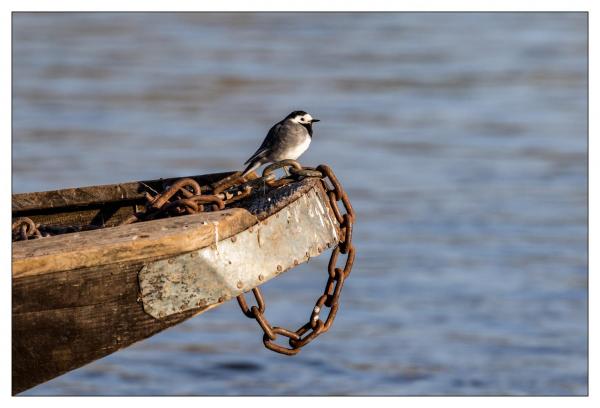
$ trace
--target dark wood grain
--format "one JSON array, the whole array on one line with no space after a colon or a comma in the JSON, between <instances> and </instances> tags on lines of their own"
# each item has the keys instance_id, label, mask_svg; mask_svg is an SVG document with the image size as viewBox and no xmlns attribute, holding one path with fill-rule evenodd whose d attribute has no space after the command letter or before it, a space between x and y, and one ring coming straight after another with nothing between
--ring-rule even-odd
<instances>
[{"instance_id":1,"label":"dark wood grain","mask_svg":"<svg viewBox=\"0 0 600 408\"><path fill-rule=\"evenodd\" d=\"M159 259L165 259L176 254L187 253L215 242L214 222L218 220L220 241L252 226L256 221L275 213L300 197L321 181L310 179L254 195L243 202L235 203L239 207L220 212L178 217L16 243L13 244L12 317L12 393L16 394L160 332L214 306L199 308L158 320L145 313L138 297L139 293L138 273L144 266ZM76 205L68 211L71 215L84 213L89 209ZM57 213L50 209L45 216L55 217ZM56 198L53 205L67 201ZM132 233L144 238L132 240Z\"/></svg>"},{"instance_id":2,"label":"dark wood grain","mask_svg":"<svg viewBox=\"0 0 600 408\"><path fill-rule=\"evenodd\" d=\"M28 217L36 223L64 226L77 225L116 226L136 211L143 210L146 202L145 193L155 194L164 190L165 186L172 184L177 178L163 179L105 185L74 188L41 192L14 194L12 198L12 218L23 217ZM207 191L209 185L232 174L232 172L205 175L189 176L202 186L202 190Z\"/></svg>"},{"instance_id":3,"label":"dark wood grain","mask_svg":"<svg viewBox=\"0 0 600 408\"><path fill-rule=\"evenodd\" d=\"M100 358L170 327L208 309L200 308L158 320L145 313L138 299L138 288L137 275L145 262L137 262L121 265L107 265L38 276L31 276L13 280L12 347L13 369L12 373L13 395Z\"/></svg>"},{"instance_id":4,"label":"dark wood grain","mask_svg":"<svg viewBox=\"0 0 600 408\"><path fill-rule=\"evenodd\" d=\"M12 195L12 208L13 216L27 216L27 212L55 210L67 207L86 207L118 202L132 202L144 198L144 192L163 191L164 187L181 178L170 178L105 185L82 187L48 191L16 194ZM208 185L233 174L233 172L203 175L189 176L203 186L203 190L208 188Z\"/></svg>"}]
</instances>

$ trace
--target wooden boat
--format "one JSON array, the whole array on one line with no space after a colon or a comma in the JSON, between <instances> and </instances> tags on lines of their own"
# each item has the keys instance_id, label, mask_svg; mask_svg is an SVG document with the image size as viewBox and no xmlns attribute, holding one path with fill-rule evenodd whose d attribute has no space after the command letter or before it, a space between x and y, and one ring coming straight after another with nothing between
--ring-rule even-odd
<instances>
[{"instance_id":1,"label":"wooden boat","mask_svg":"<svg viewBox=\"0 0 600 408\"><path fill-rule=\"evenodd\" d=\"M12 252L12 389L15 394L126 347L248 291L337 244L340 238L340 226L332 209L322 181L317 178L306 178L260 194L254 194L236 203L234 208L122 225L118 225L146 204L146 192L158 191L176 179L156 180L13 195L12 206L13 217L27 217L36 222L55 226L94 225L108 227L30 240L14 242ZM231 174L223 173L191 177L203 187Z\"/></svg>"}]
</instances>

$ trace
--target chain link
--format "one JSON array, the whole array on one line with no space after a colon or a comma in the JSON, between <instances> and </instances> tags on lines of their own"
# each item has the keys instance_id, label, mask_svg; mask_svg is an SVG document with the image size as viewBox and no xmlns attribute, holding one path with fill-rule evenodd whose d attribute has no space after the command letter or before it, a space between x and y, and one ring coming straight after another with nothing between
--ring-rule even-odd
<instances>
[{"instance_id":1,"label":"chain link","mask_svg":"<svg viewBox=\"0 0 600 408\"><path fill-rule=\"evenodd\" d=\"M12 224L12 241L22 240L26 240L38 238L42 238L43 236L38 227L30 218L24 217L20 217L15 220Z\"/></svg>"},{"instance_id":2,"label":"chain link","mask_svg":"<svg viewBox=\"0 0 600 408\"><path fill-rule=\"evenodd\" d=\"M18 241L35 239L48 237L50 236L68 233L79 232L101 228L101 227L92 225L74 226L63 226L51 225L37 224L27 217L20 217L15 220L12 225L12 241Z\"/></svg>"},{"instance_id":3,"label":"chain link","mask_svg":"<svg viewBox=\"0 0 600 408\"><path fill-rule=\"evenodd\" d=\"M355 214L348 197L342 186L330 167L326 165L320 165L315 169L303 167L297 162L292 160L286 160L267 167L263 172L263 180L271 176L273 171L279 168L289 168L292 177L320 177L327 191L327 196L334 215L339 223L342 235L338 244L333 250L328 265L328 277L323 294L318 298L312 311L308 322L295 331L275 326L271 326L265 316L266 305L259 287L251 289L258 306L252 306L249 310L243 293L236 298L242 310L247 317L255 319L263 331L263 343L265 347L275 352L287 355L294 355L300 352L301 348L331 328L339 308L339 301L344 282L351 272L355 257L355 248L352 244L352 232ZM284 346L274 343L278 335L288 338L289 347ZM346 256L343 269L336 266L340 253ZM345 213L341 212L338 204L341 200ZM323 321L321 317L328 308L327 316ZM327 185L326 180L332 185Z\"/></svg>"},{"instance_id":4,"label":"chain link","mask_svg":"<svg viewBox=\"0 0 600 408\"><path fill-rule=\"evenodd\" d=\"M292 180L275 180L275 175L273 174L253 179L254 175L250 176L250 180L241 177L241 172L237 172L212 185L212 194L203 194L201 186L193 178L184 178L176 180L161 193L153 195L149 192L143 193L146 200L145 208L141 211L137 211L122 221L117 225L126 225L138 222L173 216L199 213L209 210L216 211L223 210L229 204L249 197L258 183L266 184L273 188L294 181ZM90 225L79 226L75 225L69 226L37 225L30 219L22 216L14 221L12 227L12 240L17 241L100 228L100 226ZM297 162L296 167L301 168Z\"/></svg>"},{"instance_id":5,"label":"chain link","mask_svg":"<svg viewBox=\"0 0 600 408\"><path fill-rule=\"evenodd\" d=\"M306 178L321 178L333 213L340 226L341 236L337 246L332 250L327 269L327 279L323 293L317 300L307 323L294 331L271 325L265 316L266 304L259 288L251 289L257 304L249 307L243 294L236 297L244 315L257 321L263 332L263 343L265 347L275 352L287 355L295 355L307 344L330 329L338 311L340 297L344 283L352 269L355 257L355 249L352 243L352 233L355 214L347 195L331 168L326 165L321 165L316 168L304 167L295 160L284 160L267 166L260 177L252 175L248 179L241 176L241 172L237 172L212 184L209 188L213 194L202 194L201 186L191 178L181 178L166 188L164 192L153 196L149 192L145 193L147 203L145 211L135 213L123 221L118 225L125 225L140 221L145 221L167 216L191 214L205 211L208 205L214 211L223 210L227 205L251 196L253 190L267 186L275 188ZM64 227L37 225L28 217L22 217L15 220L12 225L13 240L25 240L63 233L101 228L93 225ZM288 347L274 343L279 335L288 339ZM279 169L284 169L286 177L276 179L274 172ZM340 253L346 257L343 269L337 266ZM346 212L340 210L339 201ZM328 315L323 320L324 312Z\"/></svg>"}]
</instances>

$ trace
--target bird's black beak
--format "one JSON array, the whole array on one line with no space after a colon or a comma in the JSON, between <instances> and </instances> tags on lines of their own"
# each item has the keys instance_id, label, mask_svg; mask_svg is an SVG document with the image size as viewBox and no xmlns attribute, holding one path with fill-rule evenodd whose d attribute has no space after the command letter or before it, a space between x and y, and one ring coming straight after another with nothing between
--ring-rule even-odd
<instances>
[{"instance_id":1,"label":"bird's black beak","mask_svg":"<svg viewBox=\"0 0 600 408\"><path fill-rule=\"evenodd\" d=\"M312 119L311 123L319 122L321 120L319 119Z\"/></svg>"}]
</instances>

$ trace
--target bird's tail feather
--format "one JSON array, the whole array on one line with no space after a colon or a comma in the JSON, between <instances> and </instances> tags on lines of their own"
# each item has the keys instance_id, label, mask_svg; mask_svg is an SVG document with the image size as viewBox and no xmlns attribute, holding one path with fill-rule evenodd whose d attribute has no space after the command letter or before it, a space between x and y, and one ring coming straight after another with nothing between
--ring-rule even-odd
<instances>
[{"instance_id":1,"label":"bird's tail feather","mask_svg":"<svg viewBox=\"0 0 600 408\"><path fill-rule=\"evenodd\" d=\"M262 164L261 160L257 160L252 162L251 162L242 173L242 177L244 177L248 174L262 165Z\"/></svg>"},{"instance_id":2,"label":"bird's tail feather","mask_svg":"<svg viewBox=\"0 0 600 408\"><path fill-rule=\"evenodd\" d=\"M257 160L264 157L268 150L266 147L261 147L243 164L247 164Z\"/></svg>"}]
</instances>

